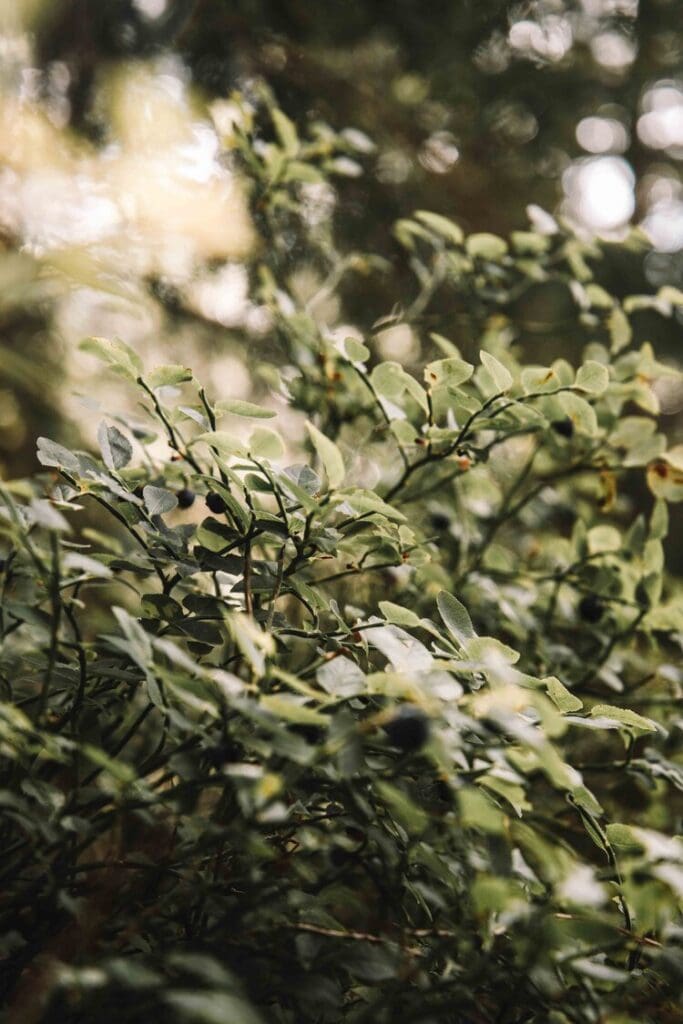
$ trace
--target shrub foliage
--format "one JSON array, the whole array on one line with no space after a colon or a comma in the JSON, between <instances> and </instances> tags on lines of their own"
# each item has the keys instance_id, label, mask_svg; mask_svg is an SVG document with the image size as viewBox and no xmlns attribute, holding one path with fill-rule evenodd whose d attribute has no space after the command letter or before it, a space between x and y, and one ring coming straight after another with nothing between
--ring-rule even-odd
<instances>
[{"instance_id":1,"label":"shrub foliage","mask_svg":"<svg viewBox=\"0 0 683 1024\"><path fill-rule=\"evenodd\" d=\"M335 141L301 143L292 124L278 114L277 141L259 149L240 139L268 247L253 278L253 293L268 308L280 360L260 366L260 403L207 392L184 365L149 367L123 342L91 337L82 346L127 381L136 411L108 410L98 429L99 452L66 449L58 440L39 438L36 478L1 485L0 737L3 763L2 982L11 1021L143 1021L155 1013L172 1022L569 1022L680 1020L683 843L678 837L683 783L678 711L683 605L663 566L669 503L683 499L683 457L657 429L658 390L672 371L632 334L630 316L644 306L669 314L682 295L668 287L655 296L613 297L592 279L602 250L562 229L464 237L455 222L421 211L394 229L417 283L411 299L399 294L381 330L403 323L420 332L426 357L417 368L381 358L374 335L330 333L287 289L278 248L285 226L298 223L297 187L324 178ZM581 344L538 366L516 341L506 312L516 296L538 281L560 283L573 298ZM345 274L383 269L368 256L339 257L327 237L303 239L327 272L325 295L339 290ZM476 327L469 360L455 343L448 312L430 317L433 299L446 293Z\"/></svg>"}]
</instances>

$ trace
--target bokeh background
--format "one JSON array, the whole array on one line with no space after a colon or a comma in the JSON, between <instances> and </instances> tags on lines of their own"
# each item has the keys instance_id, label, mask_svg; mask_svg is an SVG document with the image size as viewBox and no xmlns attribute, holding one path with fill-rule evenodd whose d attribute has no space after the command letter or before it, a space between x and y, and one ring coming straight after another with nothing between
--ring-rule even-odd
<instances>
[{"instance_id":1,"label":"bokeh background","mask_svg":"<svg viewBox=\"0 0 683 1024\"><path fill-rule=\"evenodd\" d=\"M267 310L252 287L264 246L276 244L282 277L294 299L309 303L327 330L374 331L378 354L410 364L420 360L420 338L415 329L379 331L376 321L394 308L407 267L390 225L420 207L444 213L470 231L508 232L532 222L544 228L549 214L572 221L577 231L604 239L599 275L615 295L654 292L663 284L683 287L683 5L680 0L433 0L429 5L411 0L28 0L0 0L0 473L7 478L34 470L37 433L69 439L95 433L99 404L112 405L112 382L94 377L93 363L76 348L85 335L119 336L154 361L187 363L216 391L246 398L268 381L267 364L278 358ZM317 240L313 249L295 225L265 239L257 199L235 149L239 132L255 132L255 147L268 147L268 129L258 118L267 95L324 149L332 129L347 149L329 148L330 182L302 182L296 187L299 222ZM565 287L530 288L508 313L544 363L571 345L573 298ZM681 320L646 307L635 316L637 333L652 341L662 361L680 362ZM386 261L384 274L354 274L330 296L319 291L333 261L355 251L376 253ZM668 432L680 441L683 393L677 388L660 398ZM619 246L633 225L641 231L647 247ZM441 308L433 316L447 322L450 310Z\"/></svg>"}]
</instances>

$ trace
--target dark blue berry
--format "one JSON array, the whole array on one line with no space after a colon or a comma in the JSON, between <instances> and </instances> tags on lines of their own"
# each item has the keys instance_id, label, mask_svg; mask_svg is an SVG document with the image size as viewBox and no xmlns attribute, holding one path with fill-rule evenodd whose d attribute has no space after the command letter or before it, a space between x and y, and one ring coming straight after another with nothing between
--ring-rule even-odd
<instances>
[{"instance_id":1,"label":"dark blue berry","mask_svg":"<svg viewBox=\"0 0 683 1024\"><path fill-rule=\"evenodd\" d=\"M594 594L590 594L583 597L580 601L578 607L579 616L585 621L589 623L597 623L603 616L605 609L603 604Z\"/></svg>"},{"instance_id":2,"label":"dark blue berry","mask_svg":"<svg viewBox=\"0 0 683 1024\"><path fill-rule=\"evenodd\" d=\"M419 750L429 740L430 728L429 719L421 709L413 705L407 704L401 706L392 719L387 722L383 727L391 745L406 753Z\"/></svg>"},{"instance_id":3,"label":"dark blue berry","mask_svg":"<svg viewBox=\"0 0 683 1024\"><path fill-rule=\"evenodd\" d=\"M225 512L227 507L225 502L221 495L215 492L209 492L206 496L206 504L210 511L217 515Z\"/></svg>"},{"instance_id":4,"label":"dark blue berry","mask_svg":"<svg viewBox=\"0 0 683 1024\"><path fill-rule=\"evenodd\" d=\"M574 425L571 419L567 418L554 421L551 424L552 429L558 434L566 438L572 438L574 431Z\"/></svg>"},{"instance_id":5,"label":"dark blue berry","mask_svg":"<svg viewBox=\"0 0 683 1024\"><path fill-rule=\"evenodd\" d=\"M182 509L186 509L192 506L195 500L195 494L190 488L184 488L177 492L176 497L178 502L178 506Z\"/></svg>"}]
</instances>

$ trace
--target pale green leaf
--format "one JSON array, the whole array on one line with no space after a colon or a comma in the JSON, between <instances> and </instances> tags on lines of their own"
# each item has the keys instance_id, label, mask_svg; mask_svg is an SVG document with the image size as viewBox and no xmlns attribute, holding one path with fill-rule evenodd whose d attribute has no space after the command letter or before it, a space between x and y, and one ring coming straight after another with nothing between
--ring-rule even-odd
<instances>
[{"instance_id":1,"label":"pale green leaf","mask_svg":"<svg viewBox=\"0 0 683 1024\"><path fill-rule=\"evenodd\" d=\"M196 444L201 442L205 443L216 450L221 456L244 456L246 452L245 444L233 435L222 431L211 431L200 434L194 438L192 443Z\"/></svg>"},{"instance_id":2,"label":"pale green leaf","mask_svg":"<svg viewBox=\"0 0 683 1024\"><path fill-rule=\"evenodd\" d=\"M285 450L283 441L280 435L275 431L264 428L258 428L252 432L249 441L249 450L251 455L256 458L278 459L283 455Z\"/></svg>"},{"instance_id":3,"label":"pale green leaf","mask_svg":"<svg viewBox=\"0 0 683 1024\"><path fill-rule=\"evenodd\" d=\"M271 410L250 402L238 399L223 399L216 402L214 409L217 416L219 417L226 414L231 414L246 418L267 419L275 417L276 413Z\"/></svg>"},{"instance_id":4,"label":"pale green leaf","mask_svg":"<svg viewBox=\"0 0 683 1024\"><path fill-rule=\"evenodd\" d=\"M464 236L462 229L455 223L449 219L441 215L428 211L420 210L415 212L415 217L433 231L454 244L459 245L463 242Z\"/></svg>"},{"instance_id":5,"label":"pale green leaf","mask_svg":"<svg viewBox=\"0 0 683 1024\"><path fill-rule=\"evenodd\" d=\"M306 426L312 443L321 460L328 478L330 488L338 488L343 481L345 474L345 468L342 456L337 446L308 420Z\"/></svg>"},{"instance_id":6,"label":"pale green leaf","mask_svg":"<svg viewBox=\"0 0 683 1024\"><path fill-rule=\"evenodd\" d=\"M389 601L379 601L379 607L385 619L390 623L409 628L415 628L420 626L421 620L417 614L408 609Z\"/></svg>"},{"instance_id":7,"label":"pale green leaf","mask_svg":"<svg viewBox=\"0 0 683 1024\"><path fill-rule=\"evenodd\" d=\"M271 110L271 115L277 136L280 143L285 152L289 156L293 156L299 151L299 140L297 131L293 122L281 110L275 108Z\"/></svg>"},{"instance_id":8,"label":"pale green leaf","mask_svg":"<svg viewBox=\"0 0 683 1024\"><path fill-rule=\"evenodd\" d=\"M150 485L143 487L143 497L146 508L150 516L163 514L174 509L178 504L176 496L170 490Z\"/></svg>"},{"instance_id":9,"label":"pale green leaf","mask_svg":"<svg viewBox=\"0 0 683 1024\"><path fill-rule=\"evenodd\" d=\"M583 702L568 690L566 686L556 677L548 677L542 680L546 688L548 695L560 712L564 714L574 712L580 710L583 706Z\"/></svg>"},{"instance_id":10,"label":"pale green leaf","mask_svg":"<svg viewBox=\"0 0 683 1024\"><path fill-rule=\"evenodd\" d=\"M576 376L575 386L581 390L593 394L598 395L605 391L609 383L609 372L606 366L594 360L587 360L579 369Z\"/></svg>"},{"instance_id":11,"label":"pale green leaf","mask_svg":"<svg viewBox=\"0 0 683 1024\"><path fill-rule=\"evenodd\" d=\"M590 712L592 717L597 718L606 718L611 719L628 729L638 732L656 732L658 727L654 721L639 714L630 709L607 705L600 704L593 707Z\"/></svg>"},{"instance_id":12,"label":"pale green leaf","mask_svg":"<svg viewBox=\"0 0 683 1024\"><path fill-rule=\"evenodd\" d=\"M503 393L507 391L511 388L513 381L512 376L505 366L494 356L486 351L482 350L480 354L481 363L491 378L495 392Z\"/></svg>"},{"instance_id":13,"label":"pale green leaf","mask_svg":"<svg viewBox=\"0 0 683 1024\"><path fill-rule=\"evenodd\" d=\"M98 441L105 465L111 470L117 470L123 468L131 461L133 451L130 441L114 426L108 426L103 420L98 429Z\"/></svg>"},{"instance_id":14,"label":"pale green leaf","mask_svg":"<svg viewBox=\"0 0 683 1024\"><path fill-rule=\"evenodd\" d=\"M174 386L192 380L193 375L192 370L177 364L170 364L157 367L146 377L146 383L153 389L168 386Z\"/></svg>"},{"instance_id":15,"label":"pale green leaf","mask_svg":"<svg viewBox=\"0 0 683 1024\"><path fill-rule=\"evenodd\" d=\"M456 387L470 379L474 371L474 367L469 363L455 356L433 361L427 364L424 370L424 380L431 387L443 386Z\"/></svg>"},{"instance_id":16,"label":"pale green leaf","mask_svg":"<svg viewBox=\"0 0 683 1024\"><path fill-rule=\"evenodd\" d=\"M83 351L93 355L109 365L113 371L130 379L135 380L142 375L143 371L142 361L136 352L127 344L117 339L111 340L100 337L91 337L81 342L79 348Z\"/></svg>"},{"instance_id":17,"label":"pale green leaf","mask_svg":"<svg viewBox=\"0 0 683 1024\"><path fill-rule=\"evenodd\" d=\"M450 634L462 645L477 636L466 608L457 598L445 591L441 591L437 598L437 605L440 615Z\"/></svg>"},{"instance_id":18,"label":"pale green leaf","mask_svg":"<svg viewBox=\"0 0 683 1024\"><path fill-rule=\"evenodd\" d=\"M506 242L502 238L490 233L477 233L469 236L465 244L467 253L472 257L495 261L502 259L506 254L508 250Z\"/></svg>"}]
</instances>

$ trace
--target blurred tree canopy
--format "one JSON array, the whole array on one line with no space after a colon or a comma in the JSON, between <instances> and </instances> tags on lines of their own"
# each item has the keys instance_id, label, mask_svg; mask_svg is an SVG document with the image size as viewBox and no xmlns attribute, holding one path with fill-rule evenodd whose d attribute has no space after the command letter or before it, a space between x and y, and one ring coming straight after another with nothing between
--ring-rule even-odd
<instances>
[{"instance_id":1,"label":"blurred tree canopy","mask_svg":"<svg viewBox=\"0 0 683 1024\"><path fill-rule=\"evenodd\" d=\"M432 3L334 0L318 5L289 0L76 0L8 0L0 8L6 43L3 65L5 202L1 214L9 254L3 316L6 355L0 381L14 410L1 425L0 447L9 470L19 472L31 460L29 421L59 415L60 398L33 376L36 352L43 352L58 375L71 360L74 342L103 322L104 292L115 333L142 345L160 326L183 347L210 354L217 347L240 360L253 334L237 317L217 317L186 297L188 281L226 264L239 291L237 260L252 273L260 257L247 238L250 228L235 198L226 222L215 211L223 198L207 189L209 157L240 173L230 138L237 105L248 109L258 146L273 138L270 118L255 117L267 88L294 122L346 131L350 150L337 165L334 186L318 194L318 222L329 218L340 253L371 251L389 260L392 274L353 274L340 280L338 313L367 330L411 281L408 263L387 226L421 207L456 217L466 230L507 232L543 215L542 210L558 211L587 232L600 231L605 241L592 269L601 284L621 296L683 283L682 112L683 25L671 0L486 0ZM533 358L575 343L578 302L565 285L532 281L504 311ZM303 279L330 271L330 248L313 251L280 221L278 251L283 267ZM632 316L638 338L652 341L665 362L678 355L680 322L645 304ZM473 345L479 327L448 290L435 296L422 330L448 315ZM655 247L634 252L618 245L629 222L640 223ZM672 437L680 437L679 413L683 398L675 392L662 404ZM177 238L193 237L186 254L165 258L175 219ZM264 237L257 192L248 192L249 215L259 237ZM177 172L182 182L159 192L158 183ZM88 297L81 302L73 293L74 282ZM126 152L114 180L111 167ZM147 256L139 256L141 231ZM155 195L144 193L156 179Z\"/></svg>"},{"instance_id":2,"label":"blurred tree canopy","mask_svg":"<svg viewBox=\"0 0 683 1024\"><path fill-rule=\"evenodd\" d=\"M37 27L40 62L65 61L72 75L69 91L79 126L95 130L88 101L99 64L173 47L190 66L195 82L211 96L224 96L248 76L265 75L293 117L320 117L336 126L357 125L379 144L380 156L371 193L373 217L362 216L366 229L389 214L421 206L458 213L472 230L508 230L519 225L532 192L537 204L552 209L560 197L560 179L570 160L583 154L576 136L577 123L588 117L608 118L623 126L624 134L615 140L591 143L625 155L639 179L657 166L657 173L677 174L676 152L657 152L645 144L635 127L647 89L661 79L676 79L683 59L683 33L673 0L507 0L437 0L427 9L412 0L366 3L361 0L335 0L319 5L284 0L171 0L167 3L120 0L104 5L92 0L59 0L46 9Z\"/></svg>"}]
</instances>

